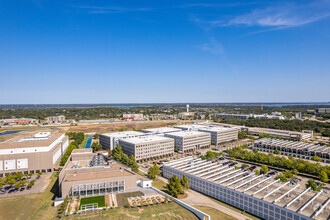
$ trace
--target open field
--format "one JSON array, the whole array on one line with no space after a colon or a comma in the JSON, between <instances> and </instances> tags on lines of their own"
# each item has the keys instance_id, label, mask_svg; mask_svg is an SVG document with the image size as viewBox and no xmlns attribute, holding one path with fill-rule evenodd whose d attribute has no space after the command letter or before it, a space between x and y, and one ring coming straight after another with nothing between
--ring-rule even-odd
<instances>
[{"instance_id":1,"label":"open field","mask_svg":"<svg viewBox=\"0 0 330 220\"><path fill-rule=\"evenodd\" d=\"M58 194L57 193L58 187L57 177L57 173L54 173L51 177L51 181L47 189L44 193L34 194L4 198L0 199L0 219L16 219L14 220L23 219L55 219L58 211L58 207L53 207L53 203L54 193Z\"/></svg>"},{"instance_id":2,"label":"open field","mask_svg":"<svg viewBox=\"0 0 330 220\"><path fill-rule=\"evenodd\" d=\"M146 121L143 121L139 122L115 122L111 124L100 124L84 125L61 127L62 129L67 130L74 132L79 132L90 133L88 132L105 133L114 132L122 130L133 130L133 127L138 130L144 129L147 128L152 128L168 126L173 126L177 124L178 123L170 122L158 122L160 121L154 122L150 121L144 122Z\"/></svg>"},{"instance_id":3,"label":"open field","mask_svg":"<svg viewBox=\"0 0 330 220\"><path fill-rule=\"evenodd\" d=\"M209 215L210 215L211 219L214 220L234 220L237 219L224 213L216 209L210 207L204 206L193 205L195 206L192 206Z\"/></svg>"},{"instance_id":4,"label":"open field","mask_svg":"<svg viewBox=\"0 0 330 220\"><path fill-rule=\"evenodd\" d=\"M103 210L97 212L84 215L70 215L67 219L94 219L99 220L103 219L124 220L149 219L154 219L167 220L171 219L192 220L196 220L198 219L194 214L175 203L171 201L171 203L152 206L140 208L121 208L123 207L113 209Z\"/></svg>"},{"instance_id":5,"label":"open field","mask_svg":"<svg viewBox=\"0 0 330 220\"><path fill-rule=\"evenodd\" d=\"M96 197L92 197L82 198L80 202L80 208L81 210L81 206L84 205L88 204L97 203L98 205L98 207L105 207L105 197L103 196L94 196Z\"/></svg>"}]
</instances>

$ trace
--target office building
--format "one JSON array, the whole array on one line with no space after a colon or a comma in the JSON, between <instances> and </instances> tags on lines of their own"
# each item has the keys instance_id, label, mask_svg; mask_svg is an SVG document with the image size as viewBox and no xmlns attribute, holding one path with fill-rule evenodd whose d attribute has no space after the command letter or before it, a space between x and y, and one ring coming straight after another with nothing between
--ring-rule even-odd
<instances>
[{"instance_id":1,"label":"office building","mask_svg":"<svg viewBox=\"0 0 330 220\"><path fill-rule=\"evenodd\" d=\"M276 150L280 150L279 151L281 155L290 156L298 158L307 159L312 160L313 156L317 156L321 158L323 162L328 163L330 163L330 147L326 146L317 145L301 142L280 140L265 138L257 140L254 143L254 148L257 149L262 152L272 153Z\"/></svg>"},{"instance_id":2,"label":"office building","mask_svg":"<svg viewBox=\"0 0 330 220\"><path fill-rule=\"evenodd\" d=\"M79 196L84 197L95 196L116 193L122 193L128 191L133 191L137 190L137 186L144 187L150 187L152 182L151 180L140 175L130 170L130 168L111 159L110 159L105 155L101 153L97 154L92 152L92 149L74 149L70 157L59 175L59 181L60 197L64 198L67 196L71 195L75 198Z\"/></svg>"},{"instance_id":3,"label":"office building","mask_svg":"<svg viewBox=\"0 0 330 220\"><path fill-rule=\"evenodd\" d=\"M253 127L244 127L246 128L242 128L242 131L246 132L249 134L255 135L259 135L261 133L265 133L275 137L279 137L287 139L294 139L298 141L306 140L312 138L313 136L313 131L305 130L304 130L301 132L294 131L290 131L274 129L263 128Z\"/></svg>"},{"instance_id":4,"label":"office building","mask_svg":"<svg viewBox=\"0 0 330 220\"><path fill-rule=\"evenodd\" d=\"M330 212L329 211L330 198L324 191L316 192L311 191L311 188L306 189L302 182L296 183L287 182L283 183L271 176L261 175L257 176L254 172L247 169L236 169L226 164L221 164L213 163L197 158L188 157L163 163L163 176L169 178L175 175L180 179L184 174L188 179L190 188L235 207L259 217L263 219L272 220L313 220L311 219L325 220L329 219Z\"/></svg>"},{"instance_id":5,"label":"office building","mask_svg":"<svg viewBox=\"0 0 330 220\"><path fill-rule=\"evenodd\" d=\"M20 135L8 140L4 141L0 143L0 176L6 175L10 173L21 172L25 174L30 173L51 172L55 169L59 162L62 156L65 152L69 144L69 141L65 134L58 132L39 132L39 133Z\"/></svg>"},{"instance_id":6,"label":"office building","mask_svg":"<svg viewBox=\"0 0 330 220\"><path fill-rule=\"evenodd\" d=\"M143 114L123 114L123 120L142 120L144 119Z\"/></svg>"},{"instance_id":7,"label":"office building","mask_svg":"<svg viewBox=\"0 0 330 220\"><path fill-rule=\"evenodd\" d=\"M316 113L330 113L330 108L317 108L316 111Z\"/></svg>"},{"instance_id":8,"label":"office building","mask_svg":"<svg viewBox=\"0 0 330 220\"><path fill-rule=\"evenodd\" d=\"M249 119L250 117L250 115L236 114L229 114L221 113L219 114L214 114L215 117L222 118L232 118L245 119Z\"/></svg>"},{"instance_id":9,"label":"office building","mask_svg":"<svg viewBox=\"0 0 330 220\"><path fill-rule=\"evenodd\" d=\"M205 128L200 128L199 131L211 133L211 139L212 145L219 145L219 144L235 140L239 139L238 138L238 130L234 128L215 127L209 127Z\"/></svg>"},{"instance_id":10,"label":"office building","mask_svg":"<svg viewBox=\"0 0 330 220\"><path fill-rule=\"evenodd\" d=\"M141 130L142 132L150 134L159 135L163 135L169 133L181 131L181 129L169 127L162 127L158 128L154 128L146 129Z\"/></svg>"},{"instance_id":11,"label":"office building","mask_svg":"<svg viewBox=\"0 0 330 220\"><path fill-rule=\"evenodd\" d=\"M186 125L178 125L174 126L174 128L178 128L185 131L185 130L190 131L198 131L198 130L203 128L207 128L209 127L208 125L194 124L188 124Z\"/></svg>"},{"instance_id":12,"label":"office building","mask_svg":"<svg viewBox=\"0 0 330 220\"><path fill-rule=\"evenodd\" d=\"M210 147L211 143L211 135L210 133L195 131L181 131L179 132L167 133L166 132L165 137L173 138L175 141L175 146L178 150L180 152L187 152L205 148Z\"/></svg>"},{"instance_id":13,"label":"office building","mask_svg":"<svg viewBox=\"0 0 330 220\"><path fill-rule=\"evenodd\" d=\"M122 148L123 152L130 156L131 155L133 155L136 159L136 161L142 161L150 159L154 159L159 158L165 156L170 156L174 154L174 139L161 136L157 135L150 135L146 136L138 136L140 137L121 139L119 142Z\"/></svg>"},{"instance_id":14,"label":"office building","mask_svg":"<svg viewBox=\"0 0 330 220\"><path fill-rule=\"evenodd\" d=\"M47 123L63 123L65 121L65 117L64 115L60 115L58 116L54 116L46 117L45 120Z\"/></svg>"},{"instance_id":15,"label":"office building","mask_svg":"<svg viewBox=\"0 0 330 220\"><path fill-rule=\"evenodd\" d=\"M119 140L124 139L137 137L142 136L148 135L145 133L134 131L124 131L122 132L117 132L101 134L99 136L99 143L102 145L103 149L111 150L119 144Z\"/></svg>"}]
</instances>

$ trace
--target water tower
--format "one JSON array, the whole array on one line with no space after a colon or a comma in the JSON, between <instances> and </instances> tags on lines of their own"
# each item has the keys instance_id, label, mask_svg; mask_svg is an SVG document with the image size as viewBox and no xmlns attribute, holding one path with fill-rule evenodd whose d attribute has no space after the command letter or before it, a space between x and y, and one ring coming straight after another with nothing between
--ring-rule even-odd
<instances>
[{"instance_id":1,"label":"water tower","mask_svg":"<svg viewBox=\"0 0 330 220\"><path fill-rule=\"evenodd\" d=\"M187 111L188 114L189 112L189 104L186 105Z\"/></svg>"}]
</instances>

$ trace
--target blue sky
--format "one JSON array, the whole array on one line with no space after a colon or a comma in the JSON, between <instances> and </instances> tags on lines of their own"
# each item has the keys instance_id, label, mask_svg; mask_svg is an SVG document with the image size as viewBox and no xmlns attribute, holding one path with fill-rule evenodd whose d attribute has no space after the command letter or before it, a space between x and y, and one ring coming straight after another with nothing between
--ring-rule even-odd
<instances>
[{"instance_id":1,"label":"blue sky","mask_svg":"<svg viewBox=\"0 0 330 220\"><path fill-rule=\"evenodd\" d=\"M199 1L195 0L185 1L152 0L148 1L86 1L82 0L76 1L65 0L61 1L0 0L0 104L93 103L222 102L295 102L330 101L330 0L300 1L265 0L247 1Z\"/></svg>"}]
</instances>

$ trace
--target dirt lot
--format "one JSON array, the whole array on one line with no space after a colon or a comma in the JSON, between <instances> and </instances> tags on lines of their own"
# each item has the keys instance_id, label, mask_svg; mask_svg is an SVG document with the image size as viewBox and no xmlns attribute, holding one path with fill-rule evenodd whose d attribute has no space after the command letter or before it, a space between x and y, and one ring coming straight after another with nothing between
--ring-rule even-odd
<instances>
[{"instance_id":1,"label":"dirt lot","mask_svg":"<svg viewBox=\"0 0 330 220\"><path fill-rule=\"evenodd\" d=\"M168 122L154 122L150 121L148 122L119 122L111 124L105 124L85 125L73 126L65 127L61 127L62 129L71 131L76 132L82 132L87 133L91 132L102 133L120 131L121 129L128 130L133 130L133 126L135 129L139 130L147 128L154 128L168 126L173 126L177 124L178 123Z\"/></svg>"}]
</instances>

